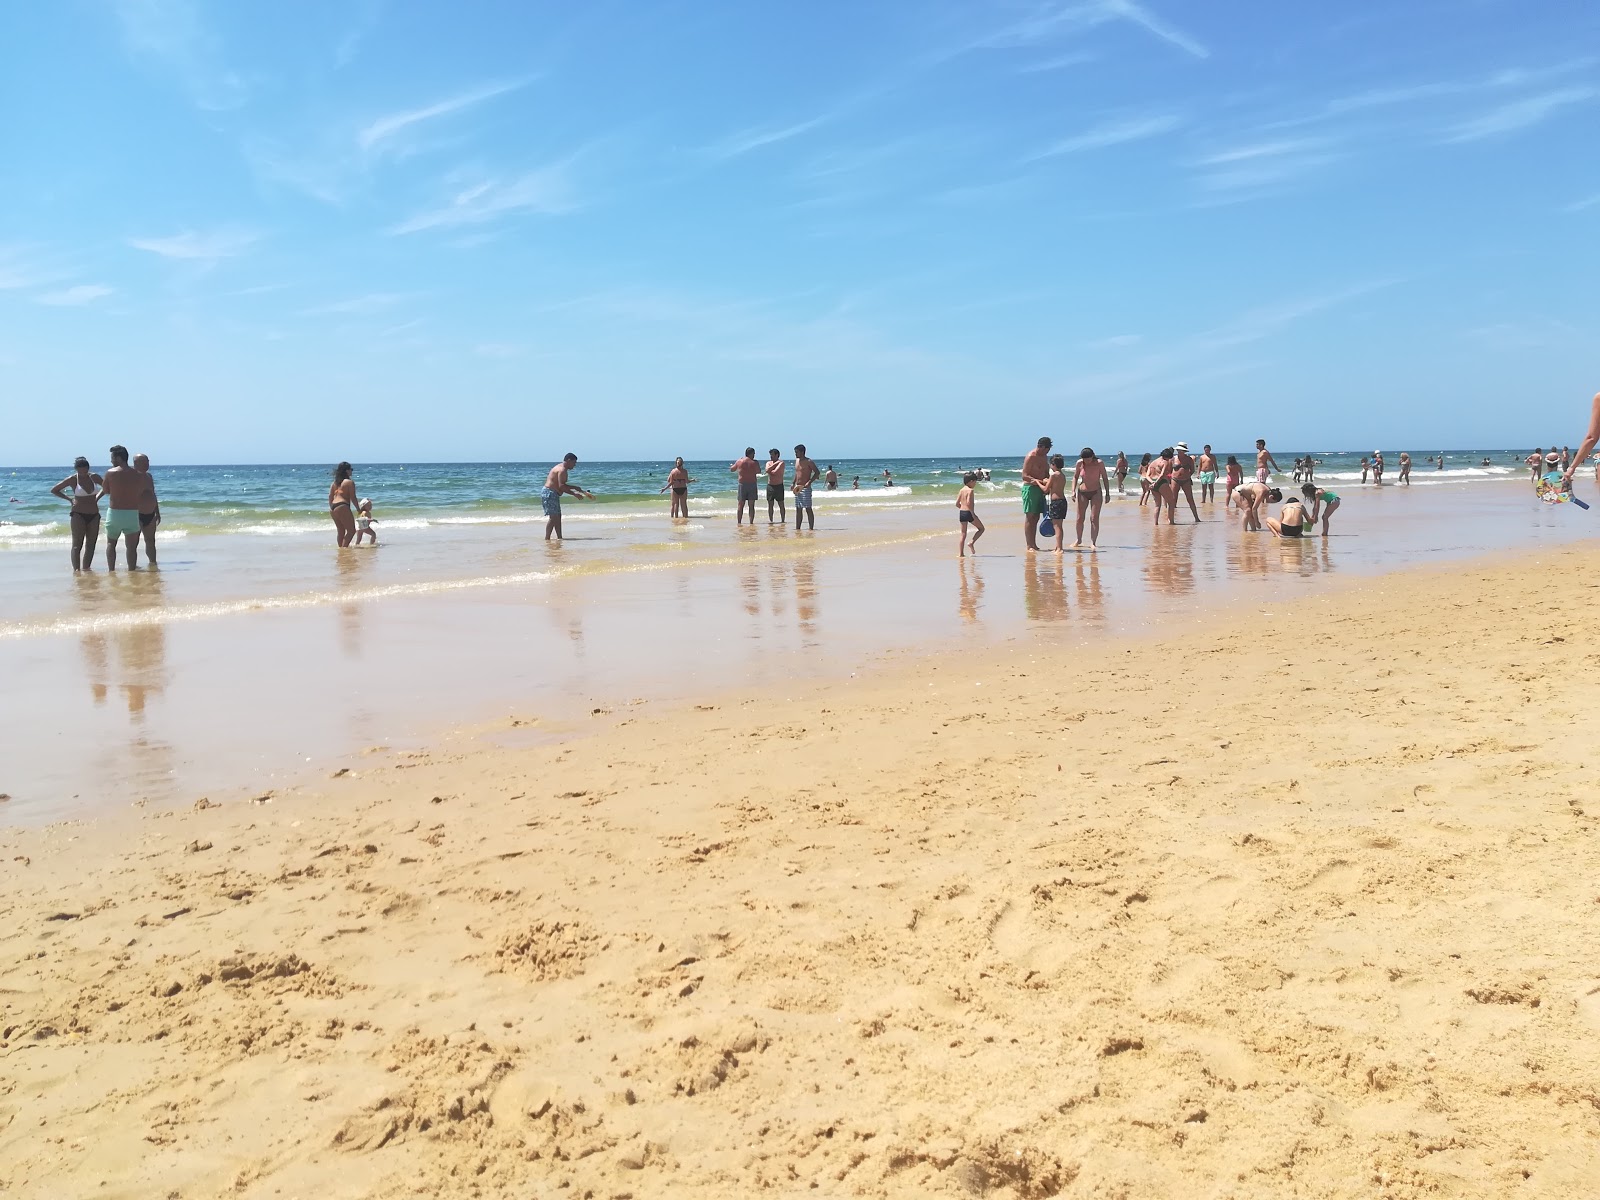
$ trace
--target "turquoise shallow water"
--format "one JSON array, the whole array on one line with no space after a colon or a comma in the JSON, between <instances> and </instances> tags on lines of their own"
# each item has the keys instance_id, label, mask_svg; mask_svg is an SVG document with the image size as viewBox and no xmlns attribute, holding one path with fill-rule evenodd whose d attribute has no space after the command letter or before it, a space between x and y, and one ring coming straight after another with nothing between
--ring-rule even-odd
<instances>
[{"instance_id":1,"label":"turquoise shallow water","mask_svg":"<svg viewBox=\"0 0 1600 1200\"><path fill-rule=\"evenodd\" d=\"M279 465L156 465L153 469L163 505L162 538L222 534L253 538L327 534L326 498L332 464ZM373 498L380 530L395 531L478 523L540 522L539 492L549 464L511 463L447 464L355 464L358 495ZM878 505L945 503L959 486L962 470L982 467L992 474L986 490L1000 493L1016 488L1020 458L816 459L822 470L834 465L841 479L837 502ZM68 534L67 505L48 493L71 470L67 467L0 468L0 492L8 502L0 514L0 552L62 546ZM581 463L572 479L598 495L582 509L592 514L615 511L618 516L667 504L659 494L670 460ZM1419 451L1413 473L1415 483L1491 481L1520 473L1523 452L1503 449L1447 451L1440 471ZM697 461L687 464L697 482L691 489L692 513L709 516L732 512L735 493L726 461ZM1358 483L1362 452L1314 451L1318 479L1331 483ZM1386 452L1389 480L1396 478L1398 452ZM1286 470L1301 451L1274 452ZM1128 451L1134 472L1143 452ZM1254 465L1248 452L1236 452L1248 469ZM886 468L894 486L885 487Z\"/></svg>"}]
</instances>

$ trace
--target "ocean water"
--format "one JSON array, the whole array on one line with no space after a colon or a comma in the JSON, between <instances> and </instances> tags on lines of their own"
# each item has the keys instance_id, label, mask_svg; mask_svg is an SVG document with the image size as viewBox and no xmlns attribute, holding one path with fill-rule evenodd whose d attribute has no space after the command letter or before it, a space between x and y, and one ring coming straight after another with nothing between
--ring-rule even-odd
<instances>
[{"instance_id":1,"label":"ocean water","mask_svg":"<svg viewBox=\"0 0 1600 1200\"><path fill-rule=\"evenodd\" d=\"M222 535L239 538L328 537L331 529L326 503L331 464L153 466L162 507L161 540ZM543 524L539 495L549 464L507 463L455 464L356 464L357 495L372 498L380 536L419 529L448 532L452 526ZM817 504L894 508L948 505L966 469L983 468L992 474L982 490L1002 495L1020 488L1020 457L816 461L822 470L834 465L841 479L837 493L817 488ZM0 468L0 552L57 550L69 542L68 506L48 492L71 468ZM595 501L568 500L566 511L571 518L625 520L669 505L659 491L672 462L661 461L580 463L572 481L598 494ZM1524 450L1445 451L1442 471L1417 453L1412 483L1487 482L1521 476ZM696 482L689 491L691 516L729 516L735 511L735 488L726 461L697 461L686 464ZM1359 484L1361 452L1313 451L1319 482ZM1386 453L1388 483L1398 477L1398 453ZM1305 451L1274 451L1285 468ZM1253 470L1253 452L1238 452L1248 476ZM1129 452L1131 470L1136 473L1141 452Z\"/></svg>"}]
</instances>

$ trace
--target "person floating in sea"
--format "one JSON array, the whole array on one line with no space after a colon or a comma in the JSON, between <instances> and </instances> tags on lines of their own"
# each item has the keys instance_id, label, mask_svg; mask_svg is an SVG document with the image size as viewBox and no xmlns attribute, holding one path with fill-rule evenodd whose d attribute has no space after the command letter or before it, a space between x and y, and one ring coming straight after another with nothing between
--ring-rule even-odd
<instances>
[{"instance_id":1,"label":"person floating in sea","mask_svg":"<svg viewBox=\"0 0 1600 1200\"><path fill-rule=\"evenodd\" d=\"M126 544L128 568L138 568L137 554L140 531L139 510L145 485L144 478L129 465L129 454L125 447L118 445L110 448L111 466L103 478L103 494L110 499L110 509L105 526L108 570L116 570L117 539L122 538Z\"/></svg>"},{"instance_id":2,"label":"person floating in sea","mask_svg":"<svg viewBox=\"0 0 1600 1200\"><path fill-rule=\"evenodd\" d=\"M373 501L370 497L361 499L356 508L356 522L357 530L353 545L360 545L364 536L370 538L371 544L377 545L376 532L373 528L374 520L372 516Z\"/></svg>"},{"instance_id":3,"label":"person floating in sea","mask_svg":"<svg viewBox=\"0 0 1600 1200\"><path fill-rule=\"evenodd\" d=\"M1119 495L1124 494L1124 480L1129 471L1129 461L1124 452L1119 451L1115 461L1114 468L1117 491Z\"/></svg>"},{"instance_id":4,"label":"person floating in sea","mask_svg":"<svg viewBox=\"0 0 1600 1200\"><path fill-rule=\"evenodd\" d=\"M977 542L985 531L985 527L975 511L975 496L974 485L978 480L978 476L973 472L968 471L963 478L963 486L958 493L956 500L960 530L960 546L959 557L966 557L969 529L971 532L971 542L974 554Z\"/></svg>"},{"instance_id":5,"label":"person floating in sea","mask_svg":"<svg viewBox=\"0 0 1600 1200\"><path fill-rule=\"evenodd\" d=\"M1151 495L1151 484L1148 472L1153 458L1152 454L1146 453L1141 456L1139 467L1139 476L1141 487L1140 507L1145 507Z\"/></svg>"},{"instance_id":6,"label":"person floating in sea","mask_svg":"<svg viewBox=\"0 0 1600 1200\"><path fill-rule=\"evenodd\" d=\"M804 443L794 446L795 460L793 486L794 490L796 514L796 531L801 528L802 516L808 521L807 529L814 530L815 522L813 507L813 486L820 473L815 463L808 457Z\"/></svg>"},{"instance_id":7,"label":"person floating in sea","mask_svg":"<svg viewBox=\"0 0 1600 1200\"><path fill-rule=\"evenodd\" d=\"M1024 457L1021 470L1022 480L1022 506L1024 514L1025 544L1028 551L1037 551L1037 526L1045 505L1045 490L1048 484L1049 468L1048 457L1053 443L1049 437L1040 437L1035 448Z\"/></svg>"},{"instance_id":8,"label":"person floating in sea","mask_svg":"<svg viewBox=\"0 0 1600 1200\"><path fill-rule=\"evenodd\" d=\"M839 477L833 465L829 464L825 474L825 490L837 490L838 486Z\"/></svg>"},{"instance_id":9,"label":"person floating in sea","mask_svg":"<svg viewBox=\"0 0 1600 1200\"><path fill-rule=\"evenodd\" d=\"M51 489L51 494L68 502L72 545L70 557L73 570L91 569L101 523L101 514L98 501L104 481L99 474L93 473L87 458L80 456L75 459L75 471Z\"/></svg>"},{"instance_id":10,"label":"person floating in sea","mask_svg":"<svg viewBox=\"0 0 1600 1200\"><path fill-rule=\"evenodd\" d=\"M1049 460L1050 468L1046 486L1047 511L1055 529L1055 553L1061 553L1063 549L1066 516L1068 511L1066 492L1067 479L1064 471L1065 459L1061 454L1052 454Z\"/></svg>"},{"instance_id":11,"label":"person floating in sea","mask_svg":"<svg viewBox=\"0 0 1600 1200\"><path fill-rule=\"evenodd\" d=\"M670 519L688 518L688 484L698 481L689 476L685 467L683 458L680 456L675 459L674 467L668 473L666 485L661 489L661 493L671 492L671 504Z\"/></svg>"},{"instance_id":12,"label":"person floating in sea","mask_svg":"<svg viewBox=\"0 0 1600 1200\"><path fill-rule=\"evenodd\" d=\"M1103 504L1110 499L1110 482L1104 464L1090 447L1084 447L1080 452L1080 457L1075 467L1073 484L1076 518L1075 549L1081 549L1086 515L1090 517L1090 550L1096 552Z\"/></svg>"},{"instance_id":13,"label":"person floating in sea","mask_svg":"<svg viewBox=\"0 0 1600 1200\"><path fill-rule=\"evenodd\" d=\"M757 493L757 477L760 467L754 456L755 452L754 447L746 447L743 457L730 465L729 471L736 475L738 483L737 502L738 506L736 524L742 525L747 505L752 526L755 521Z\"/></svg>"},{"instance_id":14,"label":"person floating in sea","mask_svg":"<svg viewBox=\"0 0 1600 1200\"><path fill-rule=\"evenodd\" d=\"M1332 515L1340 506L1340 497L1334 493L1311 483L1306 483L1301 490L1302 494L1312 505L1310 524L1314 527L1320 519L1322 530L1322 536L1327 537L1329 533L1329 521Z\"/></svg>"},{"instance_id":15,"label":"person floating in sea","mask_svg":"<svg viewBox=\"0 0 1600 1200\"><path fill-rule=\"evenodd\" d=\"M1297 496L1291 495L1281 511L1278 519L1268 518L1265 523L1268 529L1275 537L1298 539L1304 536L1305 529L1310 523L1310 516Z\"/></svg>"},{"instance_id":16,"label":"person floating in sea","mask_svg":"<svg viewBox=\"0 0 1600 1200\"><path fill-rule=\"evenodd\" d=\"M1201 503L1214 503L1214 492L1218 469L1217 462L1210 445L1205 444L1196 464L1196 475L1201 487Z\"/></svg>"},{"instance_id":17,"label":"person floating in sea","mask_svg":"<svg viewBox=\"0 0 1600 1200\"><path fill-rule=\"evenodd\" d=\"M1256 448L1256 482L1265 483L1269 482L1270 473L1274 472L1281 473L1281 468L1275 459L1267 449L1267 442L1263 439L1257 439L1255 444Z\"/></svg>"},{"instance_id":18,"label":"person floating in sea","mask_svg":"<svg viewBox=\"0 0 1600 1200\"><path fill-rule=\"evenodd\" d=\"M776 505L777 523L786 524L785 493L784 483L785 479L786 465L778 449L772 447L769 451L769 461L763 465L766 478L766 498L768 509L769 525L774 523L774 505Z\"/></svg>"},{"instance_id":19,"label":"person floating in sea","mask_svg":"<svg viewBox=\"0 0 1600 1200\"><path fill-rule=\"evenodd\" d=\"M1399 471L1397 483L1409 486L1412 466L1412 459L1408 452L1402 451L1399 456Z\"/></svg>"},{"instance_id":20,"label":"person floating in sea","mask_svg":"<svg viewBox=\"0 0 1600 1200\"><path fill-rule=\"evenodd\" d=\"M1201 519L1193 495L1192 480L1195 470L1195 460L1190 453L1186 442L1179 441L1174 448L1175 454L1172 461L1171 480L1173 491L1169 504L1169 524L1175 513L1175 506L1180 495L1186 500L1195 523L1200 523Z\"/></svg>"},{"instance_id":21,"label":"person floating in sea","mask_svg":"<svg viewBox=\"0 0 1600 1200\"><path fill-rule=\"evenodd\" d=\"M1385 466L1382 450L1374 450L1372 458L1372 481L1374 486L1381 486Z\"/></svg>"},{"instance_id":22,"label":"person floating in sea","mask_svg":"<svg viewBox=\"0 0 1600 1200\"><path fill-rule=\"evenodd\" d=\"M568 495L583 499L595 499L593 493L570 483L570 472L580 461L574 453L568 452L561 462L554 465L550 470L541 493L543 512L547 519L544 540L549 541L553 534L556 540L563 540L562 515L562 497ZM754 510L752 501L752 523Z\"/></svg>"},{"instance_id":23,"label":"person floating in sea","mask_svg":"<svg viewBox=\"0 0 1600 1200\"><path fill-rule=\"evenodd\" d=\"M150 462L148 456L140 452L133 457L132 466L143 477L144 485L139 508L139 521L148 564L153 567L157 565L155 538L156 529L161 520L161 516L156 488L153 477L149 472Z\"/></svg>"},{"instance_id":24,"label":"person floating in sea","mask_svg":"<svg viewBox=\"0 0 1600 1200\"><path fill-rule=\"evenodd\" d=\"M1225 507L1233 504L1235 490L1239 487L1242 481L1242 467L1235 456L1229 455L1226 461L1226 480Z\"/></svg>"},{"instance_id":25,"label":"person floating in sea","mask_svg":"<svg viewBox=\"0 0 1600 1200\"><path fill-rule=\"evenodd\" d=\"M1234 493L1236 501L1243 515L1243 528L1248 531L1260 531L1263 527L1261 521L1261 512L1268 503L1279 503L1282 498L1281 490L1260 482L1252 482L1241 485Z\"/></svg>"}]
</instances>

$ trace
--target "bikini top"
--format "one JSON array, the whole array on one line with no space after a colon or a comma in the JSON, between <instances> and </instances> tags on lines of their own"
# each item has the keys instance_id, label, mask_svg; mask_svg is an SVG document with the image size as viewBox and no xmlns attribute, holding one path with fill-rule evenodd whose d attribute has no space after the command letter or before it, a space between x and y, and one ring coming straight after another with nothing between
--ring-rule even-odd
<instances>
[{"instance_id":1,"label":"bikini top","mask_svg":"<svg viewBox=\"0 0 1600 1200\"><path fill-rule=\"evenodd\" d=\"M89 489L85 490L75 476L74 483L73 493L75 497L82 498L92 498L95 494L92 482Z\"/></svg>"}]
</instances>

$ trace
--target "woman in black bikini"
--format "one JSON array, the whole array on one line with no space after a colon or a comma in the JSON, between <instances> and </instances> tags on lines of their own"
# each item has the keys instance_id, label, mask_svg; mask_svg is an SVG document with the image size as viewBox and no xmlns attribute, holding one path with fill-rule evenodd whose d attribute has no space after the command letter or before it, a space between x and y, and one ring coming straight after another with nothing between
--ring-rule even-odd
<instances>
[{"instance_id":1,"label":"woman in black bikini","mask_svg":"<svg viewBox=\"0 0 1600 1200\"><path fill-rule=\"evenodd\" d=\"M682 456L676 458L675 463L667 478L667 485L661 489L662 493L671 490L672 495L670 517L674 519L681 517L685 518L689 516L687 501L688 484L697 481L688 476Z\"/></svg>"},{"instance_id":2,"label":"woman in black bikini","mask_svg":"<svg viewBox=\"0 0 1600 1200\"><path fill-rule=\"evenodd\" d=\"M1081 549L1086 514L1090 517L1090 550L1096 550L1103 502L1109 495L1109 485L1105 465L1090 447L1084 447L1075 469L1073 486L1076 509L1076 534L1074 548Z\"/></svg>"},{"instance_id":3,"label":"woman in black bikini","mask_svg":"<svg viewBox=\"0 0 1600 1200\"><path fill-rule=\"evenodd\" d=\"M71 560L74 572L91 567L99 533L101 517L98 501L104 481L100 475L91 472L89 461L80 455L75 461L75 474L68 477L52 488L52 494L71 503L70 518L72 539Z\"/></svg>"},{"instance_id":4,"label":"woman in black bikini","mask_svg":"<svg viewBox=\"0 0 1600 1200\"><path fill-rule=\"evenodd\" d=\"M353 479L353 470L350 462L342 461L335 467L333 480L328 497L331 517L336 528L338 546L342 548L352 545L356 534L356 525L353 513L356 491Z\"/></svg>"}]
</instances>

